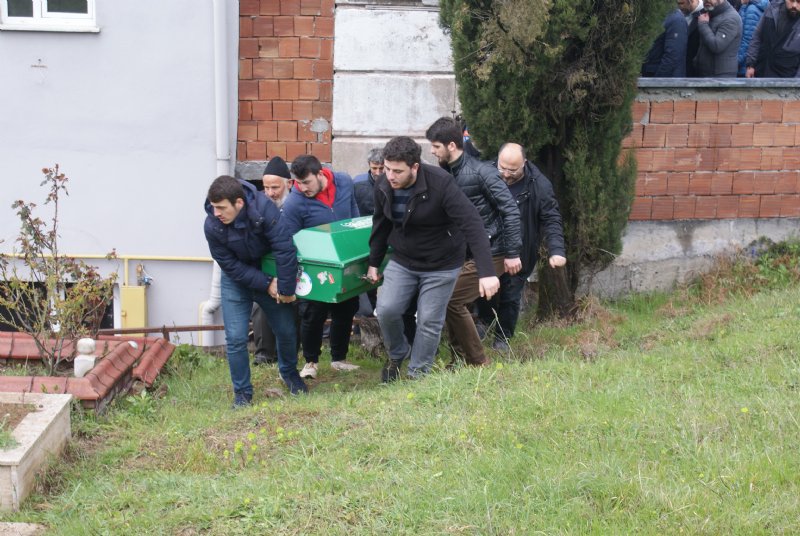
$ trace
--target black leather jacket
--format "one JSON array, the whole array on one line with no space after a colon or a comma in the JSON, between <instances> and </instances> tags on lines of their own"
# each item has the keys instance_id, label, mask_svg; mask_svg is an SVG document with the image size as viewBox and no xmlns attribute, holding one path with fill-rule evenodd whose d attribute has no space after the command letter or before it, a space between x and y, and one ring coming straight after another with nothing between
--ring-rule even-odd
<instances>
[{"instance_id":1,"label":"black leather jacket","mask_svg":"<svg viewBox=\"0 0 800 536\"><path fill-rule=\"evenodd\" d=\"M496 168L463 152L460 159L449 166L441 166L454 176L458 185L477 209L482 219L490 241L492 257L501 255L505 258L516 258L520 256L522 248L521 227L519 211L507 187L501 178Z\"/></svg>"}]
</instances>

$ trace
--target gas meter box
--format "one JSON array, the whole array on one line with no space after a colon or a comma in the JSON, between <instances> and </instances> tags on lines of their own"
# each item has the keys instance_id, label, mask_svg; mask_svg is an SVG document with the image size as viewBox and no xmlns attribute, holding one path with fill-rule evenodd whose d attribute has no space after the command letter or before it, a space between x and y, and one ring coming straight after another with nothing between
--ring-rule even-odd
<instances>
[{"instance_id":1,"label":"gas meter box","mask_svg":"<svg viewBox=\"0 0 800 536\"><path fill-rule=\"evenodd\" d=\"M297 249L298 271L296 294L298 298L330 303L338 303L380 286L380 282L371 285L365 278L368 269L369 241L372 225L372 216L366 216L357 218L342 220L298 231L294 236L294 243ZM275 277L276 269L274 257L271 253L262 258L262 271ZM388 254L379 268L381 272L388 261Z\"/></svg>"}]
</instances>

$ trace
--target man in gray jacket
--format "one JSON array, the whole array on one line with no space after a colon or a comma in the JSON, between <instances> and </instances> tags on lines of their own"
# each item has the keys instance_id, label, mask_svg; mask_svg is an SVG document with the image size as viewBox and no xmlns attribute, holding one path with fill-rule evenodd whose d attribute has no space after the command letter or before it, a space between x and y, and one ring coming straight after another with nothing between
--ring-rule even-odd
<instances>
[{"instance_id":1,"label":"man in gray jacket","mask_svg":"<svg viewBox=\"0 0 800 536\"><path fill-rule=\"evenodd\" d=\"M699 77L736 77L738 70L738 49L740 45L742 34L742 22L740 17L733 7L725 0L704 0L705 12L699 15L698 20L699 46L697 54L694 59L695 74Z\"/></svg>"}]
</instances>

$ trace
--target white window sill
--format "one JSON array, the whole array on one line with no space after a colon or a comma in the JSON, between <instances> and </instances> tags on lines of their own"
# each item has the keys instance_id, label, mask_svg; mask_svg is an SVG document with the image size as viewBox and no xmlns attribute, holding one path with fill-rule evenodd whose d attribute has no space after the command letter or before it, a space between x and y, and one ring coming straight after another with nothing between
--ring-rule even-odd
<instances>
[{"instance_id":1,"label":"white window sill","mask_svg":"<svg viewBox=\"0 0 800 536\"><path fill-rule=\"evenodd\" d=\"M42 23L30 24L0 23L0 30L44 32L63 32L86 33L100 33L100 28L92 23L80 24Z\"/></svg>"}]
</instances>

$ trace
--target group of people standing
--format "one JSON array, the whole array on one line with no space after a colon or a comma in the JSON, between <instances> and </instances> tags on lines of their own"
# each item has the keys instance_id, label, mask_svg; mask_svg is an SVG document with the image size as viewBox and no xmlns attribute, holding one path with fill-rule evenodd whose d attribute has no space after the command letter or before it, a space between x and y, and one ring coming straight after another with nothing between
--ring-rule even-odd
<instances>
[{"instance_id":1,"label":"group of people standing","mask_svg":"<svg viewBox=\"0 0 800 536\"><path fill-rule=\"evenodd\" d=\"M330 341L333 370L352 370L358 367L346 361L352 322L358 306L358 297L336 305L300 299L295 310L296 254L291 238L300 229L372 213L373 223L369 244L368 280L384 282L373 300L388 358L380 376L384 382L397 380L407 359L407 376L414 379L431 372L445 323L457 358L474 367L490 364L471 313L475 300L494 300L486 309L494 314L494 348L505 351L516 326L524 284L537 263L540 243L544 235L551 267L565 266L566 258L560 212L549 180L526 158L523 146L512 143L503 145L494 166L464 152L462 126L455 120L441 117L425 133L440 167L421 162L421 146L409 137L399 136L369 154L370 171L353 182L347 174L329 171L312 155L302 155L292 162L293 187L283 161L274 157L265 169L263 194L249 183L226 176L218 177L209 188L205 232L212 256L222 268L222 301L229 366L234 390L234 407L251 403L253 391L247 351L248 321L255 302L274 333L279 373L292 394L308 390L303 379L316 377L325 320L331 315ZM261 257L272 250L276 260L278 274L274 279L260 271ZM297 372L297 317L305 366ZM393 252L382 274L379 269L390 246ZM274 176L280 178L282 188L268 186Z\"/></svg>"},{"instance_id":2,"label":"group of people standing","mask_svg":"<svg viewBox=\"0 0 800 536\"><path fill-rule=\"evenodd\" d=\"M791 78L800 76L800 0L677 0L677 8L667 16L663 24L664 30L653 43L642 66L642 77L704 77Z\"/></svg>"}]
</instances>

